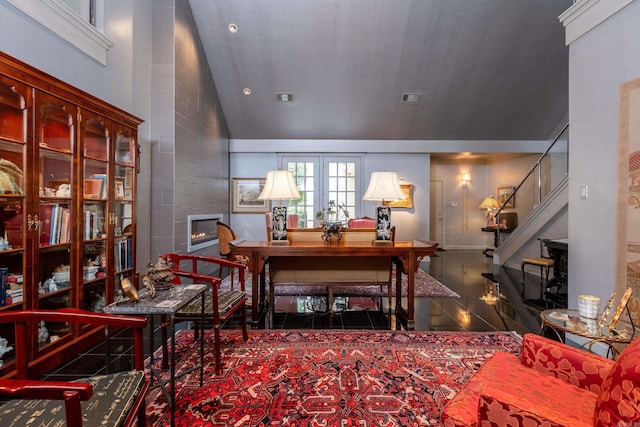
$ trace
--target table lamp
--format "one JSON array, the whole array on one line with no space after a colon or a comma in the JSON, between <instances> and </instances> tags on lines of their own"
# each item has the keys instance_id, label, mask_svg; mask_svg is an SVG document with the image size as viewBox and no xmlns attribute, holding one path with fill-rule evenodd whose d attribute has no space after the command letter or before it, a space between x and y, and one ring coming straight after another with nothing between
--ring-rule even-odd
<instances>
[{"instance_id":1,"label":"table lamp","mask_svg":"<svg viewBox=\"0 0 640 427\"><path fill-rule=\"evenodd\" d=\"M397 173L393 172L373 172L367 189L362 200L381 201L387 200L391 201L404 200L405 197L401 190ZM376 238L373 242L374 245L389 245L393 244L391 237L391 207L378 206L376 218Z\"/></svg>"},{"instance_id":2,"label":"table lamp","mask_svg":"<svg viewBox=\"0 0 640 427\"><path fill-rule=\"evenodd\" d=\"M491 195L483 200L479 207L481 209L486 209L487 226L494 226L495 224L494 213L493 215L494 210L499 209L500 205L498 201Z\"/></svg>"},{"instance_id":3,"label":"table lamp","mask_svg":"<svg viewBox=\"0 0 640 427\"><path fill-rule=\"evenodd\" d=\"M301 196L297 188L292 171L278 170L267 172L265 184L262 192L258 197L259 200L275 200L279 201L284 200L299 199ZM288 244L287 235L287 206L274 206L272 209L272 230L271 243L276 244Z\"/></svg>"}]
</instances>

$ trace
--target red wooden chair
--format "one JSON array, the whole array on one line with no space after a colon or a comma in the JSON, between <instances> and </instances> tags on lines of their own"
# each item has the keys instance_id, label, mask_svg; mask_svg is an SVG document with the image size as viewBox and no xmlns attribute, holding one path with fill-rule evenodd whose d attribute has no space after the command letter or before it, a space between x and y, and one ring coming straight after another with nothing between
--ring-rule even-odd
<instances>
[{"instance_id":1,"label":"red wooden chair","mask_svg":"<svg viewBox=\"0 0 640 427\"><path fill-rule=\"evenodd\" d=\"M5 311L0 314L0 324L15 324L15 342L10 342L9 346L15 347L16 379L0 379L0 399L12 399L0 407L0 424L4 427L23 427L27 425L64 425L70 427L93 426L134 426L137 419L138 427L144 427L146 423L144 400L149 384L144 372L144 357L143 334L146 324L146 318L105 314L76 309L65 308L57 310L39 310ZM73 382L30 379L28 362L31 351L28 347L28 332L37 329L37 325L41 322L61 322L80 325L98 325L116 328L131 328L133 333L134 353L133 370L92 377Z\"/></svg>"},{"instance_id":2,"label":"red wooden chair","mask_svg":"<svg viewBox=\"0 0 640 427\"><path fill-rule=\"evenodd\" d=\"M220 331L221 325L235 314L241 314L241 326L244 341L248 339L247 320L245 305L248 300L245 290L245 276L246 266L240 263L214 257L185 254L170 253L162 256L167 262L174 276L174 283L181 283L185 280L192 283L205 283L209 285L205 298L205 305L204 312L205 320L213 322L215 344L215 370L217 375L222 374L221 349L221 340ZM199 337L198 328L206 326L199 324L201 320L201 300L197 298L176 313L176 321L193 321L195 326L194 338ZM231 290L219 291L219 286L222 279L211 276L216 268L222 268L223 266L237 272L239 279L239 290L234 290L232 285ZM166 328L163 327L163 349L166 353ZM232 281L235 274L232 272Z\"/></svg>"}]
</instances>

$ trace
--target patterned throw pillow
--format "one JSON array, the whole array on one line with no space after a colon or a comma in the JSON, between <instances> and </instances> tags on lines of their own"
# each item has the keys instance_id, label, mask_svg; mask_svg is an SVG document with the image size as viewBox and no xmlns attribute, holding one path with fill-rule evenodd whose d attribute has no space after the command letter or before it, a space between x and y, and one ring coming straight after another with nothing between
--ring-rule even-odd
<instances>
[{"instance_id":1,"label":"patterned throw pillow","mask_svg":"<svg viewBox=\"0 0 640 427\"><path fill-rule=\"evenodd\" d=\"M596 426L629 425L637 425L640 421L640 340L636 339L622 352L608 376L603 383L596 403L595 418Z\"/></svg>"}]
</instances>

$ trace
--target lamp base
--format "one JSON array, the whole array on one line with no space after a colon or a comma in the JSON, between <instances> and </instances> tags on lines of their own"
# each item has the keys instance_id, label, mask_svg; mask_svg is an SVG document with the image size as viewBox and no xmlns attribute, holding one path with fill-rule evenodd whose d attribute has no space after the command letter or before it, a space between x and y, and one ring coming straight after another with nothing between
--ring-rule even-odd
<instances>
[{"instance_id":1,"label":"lamp base","mask_svg":"<svg viewBox=\"0 0 640 427\"><path fill-rule=\"evenodd\" d=\"M394 244L395 243L391 240L372 240L372 245L375 246L393 246Z\"/></svg>"},{"instance_id":2,"label":"lamp base","mask_svg":"<svg viewBox=\"0 0 640 427\"><path fill-rule=\"evenodd\" d=\"M289 241L287 240L270 240L269 243L270 245L274 245L283 246L289 245Z\"/></svg>"}]
</instances>

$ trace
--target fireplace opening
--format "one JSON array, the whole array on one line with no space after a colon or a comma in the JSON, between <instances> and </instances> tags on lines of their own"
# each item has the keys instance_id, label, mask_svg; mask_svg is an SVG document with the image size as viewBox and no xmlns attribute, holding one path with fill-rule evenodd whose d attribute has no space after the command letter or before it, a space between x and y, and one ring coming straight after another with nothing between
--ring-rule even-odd
<instances>
[{"instance_id":1,"label":"fireplace opening","mask_svg":"<svg viewBox=\"0 0 640 427\"><path fill-rule=\"evenodd\" d=\"M217 225L217 221L223 221L223 214L204 214L200 215L188 215L187 246L187 251L192 252L211 246L218 244Z\"/></svg>"}]
</instances>

